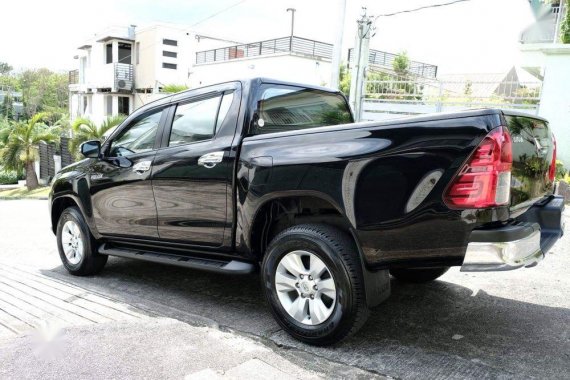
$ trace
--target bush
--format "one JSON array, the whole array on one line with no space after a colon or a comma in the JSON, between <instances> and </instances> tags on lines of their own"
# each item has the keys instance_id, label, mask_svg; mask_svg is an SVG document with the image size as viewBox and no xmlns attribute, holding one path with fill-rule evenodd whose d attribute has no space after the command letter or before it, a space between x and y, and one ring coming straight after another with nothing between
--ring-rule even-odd
<instances>
[{"instance_id":1,"label":"bush","mask_svg":"<svg viewBox=\"0 0 570 380\"><path fill-rule=\"evenodd\" d=\"M9 184L17 184L18 180L18 176L16 172L12 171L0 171L0 185Z\"/></svg>"},{"instance_id":2,"label":"bush","mask_svg":"<svg viewBox=\"0 0 570 380\"><path fill-rule=\"evenodd\" d=\"M567 175L568 173L565 167L563 162L559 160L557 160L556 163L556 168L555 173L556 179L564 179Z\"/></svg>"}]
</instances>

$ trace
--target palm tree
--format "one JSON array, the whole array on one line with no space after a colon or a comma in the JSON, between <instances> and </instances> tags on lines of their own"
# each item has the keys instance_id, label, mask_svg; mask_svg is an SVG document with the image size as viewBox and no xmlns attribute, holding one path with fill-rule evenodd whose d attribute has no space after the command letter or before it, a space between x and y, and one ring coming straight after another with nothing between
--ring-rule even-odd
<instances>
[{"instance_id":1,"label":"palm tree","mask_svg":"<svg viewBox=\"0 0 570 380\"><path fill-rule=\"evenodd\" d=\"M48 115L47 113L37 113L28 122L15 122L11 124L10 131L5 136L6 130L0 137L4 139L5 143L0 152L1 157L5 168L9 170L19 170L23 164L26 174L26 185L29 191L35 189L39 186L37 175L35 171L34 163L37 156L37 147L39 143L55 143L59 141L60 135L60 128L46 125L43 121Z\"/></svg>"},{"instance_id":2,"label":"palm tree","mask_svg":"<svg viewBox=\"0 0 570 380\"><path fill-rule=\"evenodd\" d=\"M116 116L108 116L98 127L91 119L80 117L74 120L71 126L74 136L70 142L69 149L77 156L79 156L79 147L83 142L91 140L102 140L106 132L107 132L121 123L125 119L125 115L118 115Z\"/></svg>"}]
</instances>

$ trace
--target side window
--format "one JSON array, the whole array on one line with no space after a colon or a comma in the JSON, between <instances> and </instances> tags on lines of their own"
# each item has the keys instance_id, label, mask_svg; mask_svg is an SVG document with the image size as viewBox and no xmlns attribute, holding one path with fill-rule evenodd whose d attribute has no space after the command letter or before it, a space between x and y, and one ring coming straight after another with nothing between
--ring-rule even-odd
<instances>
[{"instance_id":1,"label":"side window","mask_svg":"<svg viewBox=\"0 0 570 380\"><path fill-rule=\"evenodd\" d=\"M234 94L235 93L232 92L225 94L223 98L222 99L222 103L220 103L220 110L218 113L218 120L216 123L216 133L219 130L226 117L227 116L231 106L234 99Z\"/></svg>"},{"instance_id":2,"label":"side window","mask_svg":"<svg viewBox=\"0 0 570 380\"><path fill-rule=\"evenodd\" d=\"M149 114L148 114L134 121L122 131L120 133L111 143L110 156L114 157L123 156L129 156L133 154L149 151L153 149L160 120L162 116L163 110Z\"/></svg>"},{"instance_id":3,"label":"side window","mask_svg":"<svg viewBox=\"0 0 570 380\"><path fill-rule=\"evenodd\" d=\"M295 130L350 123L354 122L346 100L338 93L298 87L277 85L263 85L262 93L257 106L257 113L258 119L250 130L250 134L260 134Z\"/></svg>"},{"instance_id":4,"label":"side window","mask_svg":"<svg viewBox=\"0 0 570 380\"><path fill-rule=\"evenodd\" d=\"M215 132L218 111L220 104L220 96L205 99L185 104L181 104L177 106L173 121L172 127L169 140L169 146L173 146L212 139Z\"/></svg>"}]
</instances>

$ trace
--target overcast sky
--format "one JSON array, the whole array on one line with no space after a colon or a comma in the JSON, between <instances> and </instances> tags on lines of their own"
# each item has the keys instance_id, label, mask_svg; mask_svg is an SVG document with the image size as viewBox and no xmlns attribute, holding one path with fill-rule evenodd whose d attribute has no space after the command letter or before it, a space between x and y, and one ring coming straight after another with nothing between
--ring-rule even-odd
<instances>
[{"instance_id":1,"label":"overcast sky","mask_svg":"<svg viewBox=\"0 0 570 380\"><path fill-rule=\"evenodd\" d=\"M0 25L0 59L19 69L45 67L61 71L75 68L75 49L88 36L107 26L136 24L143 25L156 21L191 25L221 10L236 4L239 0L97 0L93 1L41 0L15 0L2 5L3 16ZM472 0L463 3L390 17L379 18L376 23L377 31L371 42L371 48L392 52L407 51L411 59L438 65L440 74L453 73L502 73L518 62L518 34L534 20L527 0ZM193 27L201 33L247 42L286 36L290 29L290 13L286 12L287 7L296 7L295 35L332 43L339 0L244 0L231 9ZM450 0L347 0L344 41L344 48L353 46L357 18L363 6L367 6L369 14L376 15L433 4L446 2Z\"/></svg>"}]
</instances>

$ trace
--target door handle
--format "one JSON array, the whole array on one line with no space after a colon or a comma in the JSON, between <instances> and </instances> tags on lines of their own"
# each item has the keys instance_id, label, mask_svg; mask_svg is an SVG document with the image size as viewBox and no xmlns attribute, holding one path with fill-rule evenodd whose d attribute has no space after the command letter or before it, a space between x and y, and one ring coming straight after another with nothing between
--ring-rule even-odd
<instances>
[{"instance_id":1,"label":"door handle","mask_svg":"<svg viewBox=\"0 0 570 380\"><path fill-rule=\"evenodd\" d=\"M147 171L150 170L151 166L151 161L140 161L133 166L133 171L137 173L138 174L142 174Z\"/></svg>"},{"instance_id":2,"label":"door handle","mask_svg":"<svg viewBox=\"0 0 570 380\"><path fill-rule=\"evenodd\" d=\"M209 169L214 167L223 160L224 152L222 151L216 151L218 152L214 152L208 153L202 156L198 159L198 165L203 166Z\"/></svg>"}]
</instances>

